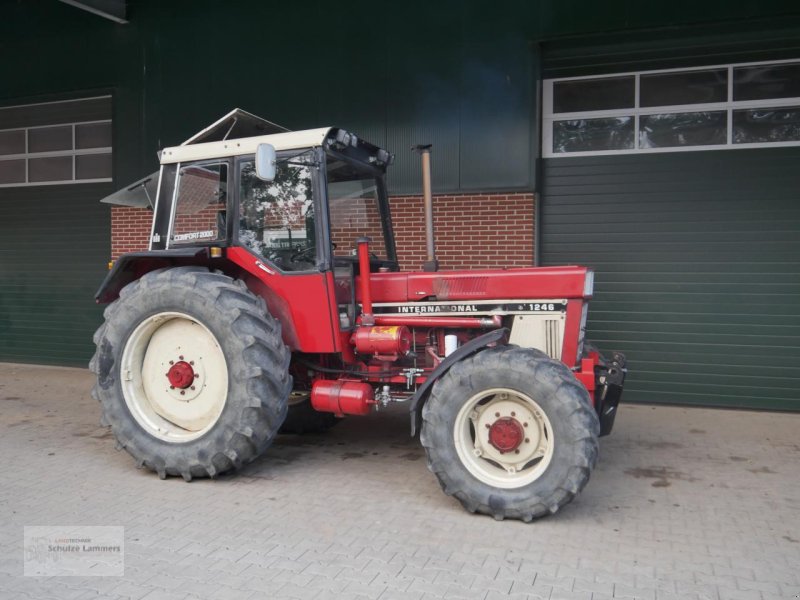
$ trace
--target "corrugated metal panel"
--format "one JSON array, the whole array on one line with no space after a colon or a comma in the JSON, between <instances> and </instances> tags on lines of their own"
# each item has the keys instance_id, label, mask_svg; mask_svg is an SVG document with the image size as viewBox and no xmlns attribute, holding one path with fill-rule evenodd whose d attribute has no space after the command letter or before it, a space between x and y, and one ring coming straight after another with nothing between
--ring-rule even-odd
<instances>
[{"instance_id":1,"label":"corrugated metal panel","mask_svg":"<svg viewBox=\"0 0 800 600\"><path fill-rule=\"evenodd\" d=\"M526 40L518 36L490 43L463 43L450 33L434 36L424 42L404 40L391 45L387 67L388 80L386 142L387 148L396 153L396 161L389 173L389 185L392 193L421 193L420 158L409 150L412 144L433 143L432 180L434 192L531 189L535 162L531 160L532 142L534 138L534 52Z\"/></svg>"},{"instance_id":2,"label":"corrugated metal panel","mask_svg":"<svg viewBox=\"0 0 800 600\"><path fill-rule=\"evenodd\" d=\"M112 119L111 97L107 95L92 98L68 101L48 102L23 105L0 106L0 129L6 129L18 127L29 127L65 123Z\"/></svg>"},{"instance_id":3,"label":"corrugated metal panel","mask_svg":"<svg viewBox=\"0 0 800 600\"><path fill-rule=\"evenodd\" d=\"M536 106L538 73L538 51L524 37L508 36L503 39L483 43L473 42L465 44L460 97L461 122L460 159L460 186L462 190L532 189L535 178L534 169L538 155Z\"/></svg>"},{"instance_id":4,"label":"corrugated metal panel","mask_svg":"<svg viewBox=\"0 0 800 600\"><path fill-rule=\"evenodd\" d=\"M796 58L800 53L800 31L795 20L788 19L779 27L766 27L752 24L753 30L730 33L729 25L685 27L678 31L670 29L644 32L631 32L627 35L599 38L590 36L580 40L553 41L546 43L543 64L543 78L569 77L614 72L635 71L708 65Z\"/></svg>"},{"instance_id":5,"label":"corrugated metal panel","mask_svg":"<svg viewBox=\"0 0 800 600\"><path fill-rule=\"evenodd\" d=\"M93 350L92 335L101 322L102 308L95 305L93 296L104 276L110 251L109 208L98 201L113 190L112 184L77 184L73 185L0 189L0 218L3 234L0 238L0 361L48 363L86 366Z\"/></svg>"},{"instance_id":6,"label":"corrugated metal panel","mask_svg":"<svg viewBox=\"0 0 800 600\"><path fill-rule=\"evenodd\" d=\"M461 54L461 33L459 28L453 26L458 7L452 0L428 4L423 18L412 6L398 4L390 10L392 23L386 30L386 65L387 146L396 156L395 162L388 174L388 182L391 192L396 194L421 193L421 172L419 155L411 152L410 147L417 144L433 144L432 169L432 183L434 190L449 191L459 190L459 162L460 122L459 105ZM413 33L399 23L414 23Z\"/></svg>"},{"instance_id":7,"label":"corrugated metal panel","mask_svg":"<svg viewBox=\"0 0 800 600\"><path fill-rule=\"evenodd\" d=\"M800 148L674 153L656 155L549 159L544 162L542 218L542 264L584 264L596 269L596 296L590 308L587 335L603 349L618 349L629 355L630 373L625 392L628 401L800 410L797 392L800 383L800 222Z\"/></svg>"}]
</instances>

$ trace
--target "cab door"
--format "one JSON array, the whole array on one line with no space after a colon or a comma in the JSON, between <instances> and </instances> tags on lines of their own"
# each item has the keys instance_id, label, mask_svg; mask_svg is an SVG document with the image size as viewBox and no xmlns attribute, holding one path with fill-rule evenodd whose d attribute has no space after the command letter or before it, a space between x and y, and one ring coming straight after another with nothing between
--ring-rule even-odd
<instances>
[{"instance_id":1,"label":"cab door","mask_svg":"<svg viewBox=\"0 0 800 600\"><path fill-rule=\"evenodd\" d=\"M260 180L256 175L254 156L246 156L236 160L234 178L237 197L237 211L233 247L228 250L228 258L245 269L251 276L247 282L249 287L265 299L270 311L282 324L284 341L291 350L312 353L339 352L338 315L332 293L334 289L333 274L326 269L325 248L327 237L319 217L322 213L322 195L319 168L312 152L300 154L294 152L292 157L279 153L275 179L271 181Z\"/></svg>"}]
</instances>

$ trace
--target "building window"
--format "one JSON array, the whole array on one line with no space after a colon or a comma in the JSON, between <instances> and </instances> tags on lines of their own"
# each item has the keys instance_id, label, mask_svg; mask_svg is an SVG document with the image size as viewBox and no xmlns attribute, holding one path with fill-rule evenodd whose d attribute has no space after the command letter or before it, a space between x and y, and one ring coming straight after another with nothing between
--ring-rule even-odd
<instances>
[{"instance_id":1,"label":"building window","mask_svg":"<svg viewBox=\"0 0 800 600\"><path fill-rule=\"evenodd\" d=\"M640 153L800 145L800 61L769 62L545 80L543 102L543 156L548 157Z\"/></svg>"},{"instance_id":2,"label":"building window","mask_svg":"<svg viewBox=\"0 0 800 600\"><path fill-rule=\"evenodd\" d=\"M7 107L0 107L0 187L107 182L112 180L112 124L110 118L96 119L92 118L74 119L82 113L91 114L98 111L97 105L110 106L108 97ZM66 115L73 115L72 119L66 119Z\"/></svg>"}]
</instances>

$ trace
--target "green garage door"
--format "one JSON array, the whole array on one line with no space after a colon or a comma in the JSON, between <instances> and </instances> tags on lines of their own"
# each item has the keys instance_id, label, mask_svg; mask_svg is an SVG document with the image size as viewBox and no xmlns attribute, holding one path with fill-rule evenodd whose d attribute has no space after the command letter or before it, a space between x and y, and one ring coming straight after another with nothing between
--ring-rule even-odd
<instances>
[{"instance_id":1,"label":"green garage door","mask_svg":"<svg viewBox=\"0 0 800 600\"><path fill-rule=\"evenodd\" d=\"M800 147L744 150L562 158L546 159L544 167L541 242L542 265L581 263L596 270L595 298L589 311L588 336L602 349L617 349L628 354L629 374L624 399L628 401L800 410L800 203Z\"/></svg>"},{"instance_id":2,"label":"green garage door","mask_svg":"<svg viewBox=\"0 0 800 600\"><path fill-rule=\"evenodd\" d=\"M0 361L73 365L86 365L93 351L92 334L101 322L102 309L94 304L94 293L105 275L110 251L110 222L108 205L100 205L99 200L111 192L111 97L0 107Z\"/></svg>"},{"instance_id":3,"label":"green garage door","mask_svg":"<svg viewBox=\"0 0 800 600\"><path fill-rule=\"evenodd\" d=\"M75 365L86 366L93 351L92 335L101 322L101 308L95 305L93 296L104 276L110 251L109 211L107 205L101 205L98 200L111 192L109 185L87 184L66 186L50 186L0 189L0 352L0 361Z\"/></svg>"}]
</instances>

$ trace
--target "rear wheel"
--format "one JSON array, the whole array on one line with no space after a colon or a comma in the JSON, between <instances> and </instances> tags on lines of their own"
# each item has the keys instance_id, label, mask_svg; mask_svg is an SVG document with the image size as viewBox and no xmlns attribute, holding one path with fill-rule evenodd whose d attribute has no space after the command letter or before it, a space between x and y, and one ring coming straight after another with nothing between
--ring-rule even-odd
<instances>
[{"instance_id":1,"label":"rear wheel","mask_svg":"<svg viewBox=\"0 0 800 600\"><path fill-rule=\"evenodd\" d=\"M429 468L435 473L444 491L454 496L470 511L491 515L498 519L510 518L528 521L556 511L573 499L586 484L597 457L599 424L586 391L566 366L535 351L513 347L501 347L483 351L456 364L434 385L430 398L423 408L422 442L426 450Z\"/></svg>"},{"instance_id":2,"label":"rear wheel","mask_svg":"<svg viewBox=\"0 0 800 600\"><path fill-rule=\"evenodd\" d=\"M98 375L93 394L102 404L104 422L110 425L119 445L134 457L139 465L157 472L160 476L179 475L187 479L215 475L238 467L262 453L273 439L286 414L291 378L288 373L289 351L282 342L279 323L268 314L264 301L250 293L242 282L200 267L178 267L149 273L123 289L118 300L106 308L104 325L95 333L96 353L89 366Z\"/></svg>"}]
</instances>

